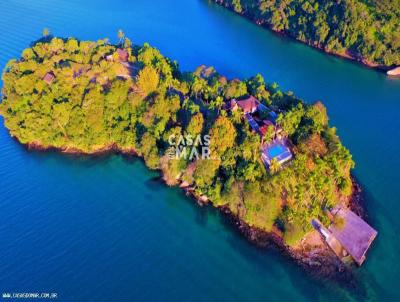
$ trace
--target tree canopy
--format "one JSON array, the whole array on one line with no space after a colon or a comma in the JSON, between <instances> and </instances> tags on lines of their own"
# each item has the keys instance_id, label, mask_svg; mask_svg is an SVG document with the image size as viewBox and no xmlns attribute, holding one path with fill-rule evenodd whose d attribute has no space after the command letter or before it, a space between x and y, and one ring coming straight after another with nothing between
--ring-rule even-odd
<instances>
[{"instance_id":1,"label":"tree canopy","mask_svg":"<svg viewBox=\"0 0 400 302\"><path fill-rule=\"evenodd\" d=\"M226 5L238 13L248 16L259 24L265 25L276 31L285 33L294 38L315 47L321 48L328 52L351 57L369 64L391 67L395 65L400 65L400 0L340 0L336 1L322 0L214 0L217 2Z\"/></svg>"},{"instance_id":2,"label":"tree canopy","mask_svg":"<svg viewBox=\"0 0 400 302\"><path fill-rule=\"evenodd\" d=\"M22 143L48 148L87 153L94 153L110 149L136 153L143 158L150 169L161 169L170 185L185 181L200 195L206 195L215 206L225 206L247 223L267 231L280 227L288 244L294 244L311 229L310 221L314 217L326 222L325 209L349 197L352 191L350 172L354 165L349 151L342 145L334 129L328 125L328 116L322 103L306 104L292 94L281 91L277 85L266 85L261 74L246 80L228 80L209 67L201 66L194 73L180 71L177 64L164 56L156 49L147 44L142 46L123 43L112 45L106 39L95 42L73 39L53 38L38 42L23 51L21 57L8 63L2 76L4 82L0 112L10 133ZM250 93L256 95L262 103L279 113L277 122L293 144L294 161L282 170L275 161L272 166L273 174L266 170L260 159L261 138L251 130L241 110L231 112L226 109L232 98L248 97ZM211 159L187 158L173 159L168 156L179 143L170 139L186 135L210 137ZM191 143L186 139L182 144L191 146L200 152L203 143ZM119 57L121 50L128 52L128 61Z\"/></svg>"}]
</instances>

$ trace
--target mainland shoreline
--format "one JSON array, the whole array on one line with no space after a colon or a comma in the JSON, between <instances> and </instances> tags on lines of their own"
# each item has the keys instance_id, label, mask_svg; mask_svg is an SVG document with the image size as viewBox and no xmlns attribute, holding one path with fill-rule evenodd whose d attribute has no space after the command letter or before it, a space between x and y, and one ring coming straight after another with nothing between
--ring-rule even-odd
<instances>
[{"instance_id":1,"label":"mainland shoreline","mask_svg":"<svg viewBox=\"0 0 400 302\"><path fill-rule=\"evenodd\" d=\"M371 62L360 56L353 55L348 49L345 53L330 51L326 49L326 48L311 41L305 41L298 39L283 31L276 30L271 27L271 25L263 20L258 19L245 12L240 13L235 11L225 0L211 0L215 3L223 7L236 14L245 18L255 24L261 27L270 31L278 36L290 39L311 47L325 54L349 61L355 63L359 64L362 66L379 71L385 74L390 77L400 77L400 66L390 66L380 65L376 63Z\"/></svg>"}]
</instances>

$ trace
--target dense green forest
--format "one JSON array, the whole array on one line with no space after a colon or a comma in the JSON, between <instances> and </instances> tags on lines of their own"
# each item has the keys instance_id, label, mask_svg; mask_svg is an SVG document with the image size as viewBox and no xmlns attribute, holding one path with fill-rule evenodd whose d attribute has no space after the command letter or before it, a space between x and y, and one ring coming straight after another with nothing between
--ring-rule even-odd
<instances>
[{"instance_id":1,"label":"dense green forest","mask_svg":"<svg viewBox=\"0 0 400 302\"><path fill-rule=\"evenodd\" d=\"M227 79L210 67L200 67L194 72L180 72L177 63L165 57L156 49L147 44L140 46L134 45L120 33L120 43L113 45L106 39L95 42L45 37L23 51L20 59L9 61L2 76L4 82L0 112L11 135L24 144L45 148L53 147L70 152L94 153L103 150L134 151L143 158L148 168L161 170L168 184L175 185L184 182L192 186L197 196L207 196L214 206L227 208L249 225L263 230L281 232L287 244L294 245L311 229L310 220L314 217L327 222L325 209L348 199L352 192L350 172L354 165L349 151L342 145L333 128L329 127L326 110L322 103L306 104L292 94L281 91L277 84L266 84L262 76L257 75L246 80ZM262 103L278 112L278 123L293 144L294 161L282 169L267 171L260 159L261 137L251 131L241 112L224 110L229 100L251 95L257 97ZM175 159L168 156L171 144L170 136L189 135L210 135L211 159L184 158ZM194 148L202 148L200 143Z\"/></svg>"},{"instance_id":2,"label":"dense green forest","mask_svg":"<svg viewBox=\"0 0 400 302\"><path fill-rule=\"evenodd\" d=\"M233 10L250 18L258 24L267 26L276 31L284 33L303 42L326 51L355 59L369 65L375 65L389 67L400 65L400 0L339 0L333 1L325 0L215 0L213 1L227 6Z\"/></svg>"}]
</instances>

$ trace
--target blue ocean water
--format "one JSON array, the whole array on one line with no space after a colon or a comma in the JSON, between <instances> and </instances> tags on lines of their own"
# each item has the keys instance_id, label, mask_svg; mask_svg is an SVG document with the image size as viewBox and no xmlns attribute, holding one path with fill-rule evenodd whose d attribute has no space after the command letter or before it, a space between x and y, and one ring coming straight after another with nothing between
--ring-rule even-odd
<instances>
[{"instance_id":1,"label":"blue ocean water","mask_svg":"<svg viewBox=\"0 0 400 302\"><path fill-rule=\"evenodd\" d=\"M271 82L277 81L284 90L291 90L307 101L322 100L327 106L332 125L336 126L344 143L351 151L357 164L355 174L366 190L370 221L380 232L364 266L355 271L358 286L354 288L314 279L276 251L258 249L250 245L212 209L197 207L178 190L165 187L153 179L158 175L147 170L139 160L118 156L96 157L74 157L51 153L30 152L10 138L5 128L0 125L0 292L58 292L58 301L211 301L219 300L244 301L317 301L398 300L397 286L400 273L398 257L400 249L399 230L400 188L398 184L400 163L400 81L352 63L328 56L297 43L277 36L205 0L104 1L74 0L1 0L0 5L0 67L16 56L47 27L57 36L75 36L82 39L116 38L117 30L121 28L136 43L149 42L180 63L182 69L189 70L203 64L212 65L228 77L244 77L260 73Z\"/></svg>"}]
</instances>

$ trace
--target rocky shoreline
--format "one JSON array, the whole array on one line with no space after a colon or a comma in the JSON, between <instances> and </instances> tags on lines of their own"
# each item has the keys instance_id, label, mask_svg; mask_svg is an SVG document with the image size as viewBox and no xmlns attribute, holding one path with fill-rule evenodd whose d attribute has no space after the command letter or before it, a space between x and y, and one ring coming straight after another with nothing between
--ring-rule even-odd
<instances>
[{"instance_id":1,"label":"rocky shoreline","mask_svg":"<svg viewBox=\"0 0 400 302\"><path fill-rule=\"evenodd\" d=\"M319 45L310 41L305 41L297 39L291 36L283 31L278 31L273 29L268 23L263 20L260 20L250 15L245 12L241 13L236 12L225 0L211 0L214 2L245 18L259 26L267 29L280 36L289 38L304 44L320 51L327 54L354 62L356 62L366 67L374 69L378 71L386 73L389 76L400 76L400 66L393 66L389 67L384 65L380 65L373 62L371 62L360 56L357 56L353 54L348 50L344 53L330 51Z\"/></svg>"},{"instance_id":2,"label":"rocky shoreline","mask_svg":"<svg viewBox=\"0 0 400 302\"><path fill-rule=\"evenodd\" d=\"M85 151L78 148L72 147L64 147L44 146L37 142L33 142L25 144L21 143L17 138L15 138L18 142L26 146L28 150L45 152L48 151L58 152L66 154L81 156L83 155L88 156L97 156L111 154L121 154L134 156L138 156L137 151L133 148L125 148L121 147L116 144L112 144L104 146L100 146L90 151Z\"/></svg>"},{"instance_id":3,"label":"rocky shoreline","mask_svg":"<svg viewBox=\"0 0 400 302\"><path fill-rule=\"evenodd\" d=\"M231 212L227 207L220 207L219 209L224 215L231 225L249 240L253 244L260 248L265 248L271 245L279 249L282 254L290 258L313 276L330 279L348 285L353 285L354 278L351 266L344 264L326 244L316 247L306 246L301 245L300 248L291 248L285 244L279 230L275 229L271 232L264 231L255 227L250 226L236 215ZM365 218L365 211L362 206L363 199L364 199L361 187L352 176L353 186L353 193L349 201L349 208L362 218ZM194 196L198 203L198 199Z\"/></svg>"},{"instance_id":4,"label":"rocky shoreline","mask_svg":"<svg viewBox=\"0 0 400 302\"><path fill-rule=\"evenodd\" d=\"M317 249L294 249L284 244L283 239L277 232L267 232L250 226L231 213L228 209L221 209L224 214L233 226L237 229L253 244L261 248L265 248L271 245L275 247L285 256L296 262L299 265L312 276L330 279L340 282L348 282L353 280L353 275L351 269L347 266L325 245Z\"/></svg>"},{"instance_id":5,"label":"rocky shoreline","mask_svg":"<svg viewBox=\"0 0 400 302\"><path fill-rule=\"evenodd\" d=\"M343 283L350 283L353 279L352 271L350 266L344 264L331 250L327 245L323 244L317 247L301 244L300 247L294 248L288 246L284 243L282 235L279 230L275 228L272 232L267 232L258 228L249 225L232 212L228 207L216 207L222 213L229 223L243 235L250 242L260 248L265 248L271 245L279 249L281 253L293 260L305 270L313 276L331 279ZM75 148L68 147L58 148L50 146L43 146L37 142L24 144L29 150L36 151L52 151L79 156L94 156L112 154L120 154L142 158L134 148L122 148L116 144L112 144L105 146L100 146L88 152ZM353 193L348 202L349 208L362 218L366 217L362 204L364 199L361 187L353 176L352 178L353 186ZM185 193L196 201L199 206L204 206L209 204L209 199L204 196L197 196L192 186L186 186L181 183L180 187ZM167 183L161 170L159 179L165 184Z\"/></svg>"}]
</instances>

